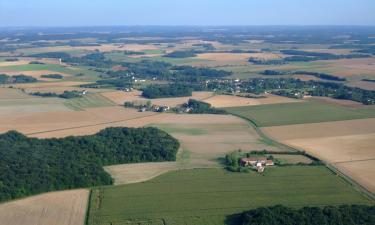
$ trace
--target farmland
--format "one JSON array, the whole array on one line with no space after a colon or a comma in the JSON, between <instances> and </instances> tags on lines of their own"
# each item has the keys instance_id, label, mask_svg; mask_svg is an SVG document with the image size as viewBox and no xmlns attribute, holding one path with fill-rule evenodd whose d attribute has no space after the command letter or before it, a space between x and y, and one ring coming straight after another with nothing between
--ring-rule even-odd
<instances>
[{"instance_id":1,"label":"farmland","mask_svg":"<svg viewBox=\"0 0 375 225\"><path fill-rule=\"evenodd\" d=\"M336 28L328 32L318 29L297 28L299 31L286 27L282 29L241 27L210 28L202 27L168 28L147 26L140 28L133 27L65 29L59 31L47 28L44 32L24 31L0 33L0 75L0 116L0 134L15 129L35 141L50 138L47 142L52 143L55 138L78 139L109 127L147 128L154 127L166 132L178 141L180 147L172 161L144 161L150 154L146 151L136 160L123 164L101 163L102 154L92 164L106 175L111 186L70 186L76 188L88 187L88 189L46 193L0 204L0 224L15 225L31 224L36 225L83 225L87 216L89 225L152 224L230 224L230 215L263 206L284 205L296 208L307 206L333 206L345 204L375 204L369 192L375 193L375 145L375 58L373 53L374 35L372 29ZM270 150L281 165L265 169L264 173L235 173L224 170L225 155L236 150L244 152ZM210 104L216 111L199 111L197 105L184 105L190 98ZM39 173L46 174L65 161L57 161L52 158ZM26 170L23 164L3 176L11 179L14 171L24 171L27 178L34 168ZM324 73L343 79L329 80L311 75L311 73ZM304 151L318 160L296 154L276 154L296 150ZM33 152L30 157L46 162L47 153ZM79 97L65 98L58 97L66 91L77 91ZM83 152L73 144L65 149L69 160L69 153ZM156 142L146 143L138 135L140 148L154 147ZM18 165L15 160L4 158L4 168ZM22 74L38 80L17 82L17 76ZM27 194L20 188L13 198L39 193L34 191ZM285 71L284 75L264 74L265 70ZM181 95L175 90L184 87L192 96ZM145 94L150 89L160 93L153 99ZM83 171L63 175L88 177ZM46 181L44 190L56 190L54 185ZM102 143L95 142L91 150L103 149ZM62 76L56 79L41 76L48 74L58 74ZM13 155L15 159L27 150L21 148ZM110 150L123 147L114 140ZM156 106L168 106L172 108L162 112ZM124 102L143 104L137 108L130 104L125 107ZM309 75L291 73L294 71L308 71ZM107 156L115 161L122 157ZM0 151L5 153L9 150L4 146ZM82 155L82 159L92 159L87 155ZM57 172L70 171L66 168ZM129 156L137 155L135 150ZM0 179L0 191L3 183Z\"/></svg>"},{"instance_id":2,"label":"farmland","mask_svg":"<svg viewBox=\"0 0 375 225\"><path fill-rule=\"evenodd\" d=\"M357 181L371 191L375 191L374 176L374 156L375 154L373 146L374 142L375 124L375 119L361 119L357 120L352 120L332 122L279 126L262 128L263 131L272 137L286 144L302 149L315 156L330 163L353 179Z\"/></svg>"},{"instance_id":3,"label":"farmland","mask_svg":"<svg viewBox=\"0 0 375 225\"><path fill-rule=\"evenodd\" d=\"M373 107L353 108L345 107L333 104L311 100L305 102L295 103L279 104L255 106L237 107L225 109L229 112L253 120L257 125L263 127L270 126L289 125L293 124L314 123L333 121L367 118L375 117L375 111Z\"/></svg>"},{"instance_id":4,"label":"farmland","mask_svg":"<svg viewBox=\"0 0 375 225\"><path fill-rule=\"evenodd\" d=\"M70 225L81 225L84 223L89 195L89 190L83 189L80 190L64 191L48 193L10 202L0 205L0 225L18 225L41 224Z\"/></svg>"},{"instance_id":5,"label":"farmland","mask_svg":"<svg viewBox=\"0 0 375 225\"><path fill-rule=\"evenodd\" d=\"M143 183L94 189L91 199L91 206L89 214L89 224L98 225L111 223L117 224L224 224L226 216L256 207L281 204L293 207L350 204L367 204L372 203L354 190L345 182L323 167L288 167L271 169L263 176L253 173L235 174L219 169L206 169L184 170L168 173Z\"/></svg>"}]
</instances>

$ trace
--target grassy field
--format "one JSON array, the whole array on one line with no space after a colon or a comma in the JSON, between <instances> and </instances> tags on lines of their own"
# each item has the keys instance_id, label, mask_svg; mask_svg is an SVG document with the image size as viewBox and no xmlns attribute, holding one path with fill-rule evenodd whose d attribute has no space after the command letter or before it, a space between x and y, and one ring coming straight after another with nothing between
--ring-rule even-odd
<instances>
[{"instance_id":1,"label":"grassy field","mask_svg":"<svg viewBox=\"0 0 375 225\"><path fill-rule=\"evenodd\" d=\"M25 65L6 66L5 66L1 68L2 70L17 71L32 71L45 70L49 70L64 73L70 74L74 74L77 73L76 71L56 64L27 64Z\"/></svg>"},{"instance_id":2,"label":"grassy field","mask_svg":"<svg viewBox=\"0 0 375 225\"><path fill-rule=\"evenodd\" d=\"M375 117L375 112L374 108L350 108L328 103L313 101L306 101L308 102L278 104L254 106L237 107L225 108L228 112L253 120L257 125L262 127L269 126L289 125L294 124L310 123L334 121L368 118Z\"/></svg>"},{"instance_id":3,"label":"grassy field","mask_svg":"<svg viewBox=\"0 0 375 225\"><path fill-rule=\"evenodd\" d=\"M212 224L224 224L227 216L253 208L278 204L282 204L294 207L349 204L368 204L372 203L339 177L334 175L327 169L321 166L309 167L282 167L269 169L262 175L255 173L231 173L221 169L206 169L182 170L168 173L146 182L142 183L94 189L90 200L89 225L146 224L183 224L187 225Z\"/></svg>"}]
</instances>

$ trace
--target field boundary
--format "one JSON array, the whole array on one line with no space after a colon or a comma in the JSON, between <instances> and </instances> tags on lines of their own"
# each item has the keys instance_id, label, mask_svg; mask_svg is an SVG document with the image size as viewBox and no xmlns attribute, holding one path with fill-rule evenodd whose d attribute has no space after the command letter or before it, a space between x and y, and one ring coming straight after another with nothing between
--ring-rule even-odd
<instances>
[{"instance_id":1,"label":"field boundary","mask_svg":"<svg viewBox=\"0 0 375 225\"><path fill-rule=\"evenodd\" d=\"M86 210L84 222L84 225L89 225L89 217L91 205L92 189L93 188L89 188L88 203L87 201Z\"/></svg>"},{"instance_id":2,"label":"field boundary","mask_svg":"<svg viewBox=\"0 0 375 225\"><path fill-rule=\"evenodd\" d=\"M325 161L319 159L329 170L339 176L345 181L347 182L366 197L372 200L375 200L375 194L373 193L353 179L349 177L349 176L342 172L332 164ZM264 133L260 128L253 120L239 115L234 113L228 113L235 116L236 116L245 120L255 129L259 136L265 140L266 140L273 144L277 147L281 147L287 149L292 152L303 152L308 156L312 157L313 158L318 158L314 156L310 154L309 154L302 150L280 142L271 138Z\"/></svg>"}]
</instances>

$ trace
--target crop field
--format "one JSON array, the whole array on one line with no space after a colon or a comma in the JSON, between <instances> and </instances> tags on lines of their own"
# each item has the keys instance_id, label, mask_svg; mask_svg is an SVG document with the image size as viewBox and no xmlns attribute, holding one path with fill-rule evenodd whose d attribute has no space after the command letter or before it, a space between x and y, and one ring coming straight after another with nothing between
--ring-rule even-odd
<instances>
[{"instance_id":1,"label":"crop field","mask_svg":"<svg viewBox=\"0 0 375 225\"><path fill-rule=\"evenodd\" d=\"M265 149L278 151L276 147L267 145L250 125L246 121L234 116L228 115L173 115L173 114L163 119L161 119L151 125L166 131L179 140L181 144L182 149L189 152L189 166L200 167L217 166L218 158L229 152L239 149L247 151Z\"/></svg>"},{"instance_id":2,"label":"crop field","mask_svg":"<svg viewBox=\"0 0 375 225\"><path fill-rule=\"evenodd\" d=\"M0 118L0 133L10 130L16 130L35 137L63 137L71 135L78 135L93 134L106 127L115 126L126 126L122 123L138 118L147 117L155 114L153 113L140 113L135 110L116 106L92 108L88 108L83 111L73 111L62 105L66 110L60 110L53 111L50 105L49 107L50 111L44 112L40 112L40 110L34 113L18 113L2 115ZM33 108L34 110L38 110L38 108Z\"/></svg>"},{"instance_id":3,"label":"crop field","mask_svg":"<svg viewBox=\"0 0 375 225\"><path fill-rule=\"evenodd\" d=\"M54 71L60 73L70 74L74 74L78 73L77 71L72 68L68 67L65 67L61 65L51 64L28 64L24 65L4 66L0 67L0 72L13 72L32 71Z\"/></svg>"},{"instance_id":4,"label":"crop field","mask_svg":"<svg viewBox=\"0 0 375 225\"><path fill-rule=\"evenodd\" d=\"M278 104L282 103L299 102L299 100L273 95L265 95L265 98L249 98L237 96L229 95L217 95L210 97L203 100L203 101L208 103L217 108L229 107L244 106L262 105L267 104Z\"/></svg>"},{"instance_id":5,"label":"crop field","mask_svg":"<svg viewBox=\"0 0 375 225\"><path fill-rule=\"evenodd\" d=\"M89 190L77 190L53 192L34 196L6 203L0 205L0 225L35 225L39 224L68 225L82 225L84 224L89 194Z\"/></svg>"},{"instance_id":6,"label":"crop field","mask_svg":"<svg viewBox=\"0 0 375 225\"><path fill-rule=\"evenodd\" d=\"M354 190L351 186L322 166L307 167L294 166L268 169L264 175L253 173L231 173L221 169L205 169L183 170L168 173L142 183L94 189L91 199L89 217L89 225L120 224L184 224L188 225L211 224L225 224L227 216L253 208L281 204L294 207L351 204L368 204L373 203Z\"/></svg>"},{"instance_id":7,"label":"crop field","mask_svg":"<svg viewBox=\"0 0 375 225\"><path fill-rule=\"evenodd\" d=\"M77 98L69 99L64 102L64 105L74 110L84 110L85 108L104 107L113 106L116 104L115 103L104 97L99 93L87 93L87 94L81 97L82 98Z\"/></svg>"},{"instance_id":8,"label":"crop field","mask_svg":"<svg viewBox=\"0 0 375 225\"><path fill-rule=\"evenodd\" d=\"M173 170L182 169L220 167L219 160L224 155L235 150L240 149L245 151L266 149L275 151L279 151L276 147L268 145L245 120L229 115L191 115L185 114L179 115L166 113L148 117L131 120L121 123L117 123L116 126L120 125L133 127L134 126L152 126L157 127L167 132L180 141L181 147L177 157L177 162L173 163L137 164L116 165L107 167L107 171L114 177L117 184L130 183L146 180L162 173ZM143 169L140 169L141 165Z\"/></svg>"},{"instance_id":9,"label":"crop field","mask_svg":"<svg viewBox=\"0 0 375 225\"><path fill-rule=\"evenodd\" d=\"M257 125L262 127L271 126L287 125L294 124L313 123L333 121L346 120L369 118L375 117L375 110L371 107L353 108L341 106L334 104L313 100L295 103L278 104L253 106L226 108L228 112L253 120Z\"/></svg>"},{"instance_id":10,"label":"crop field","mask_svg":"<svg viewBox=\"0 0 375 225\"><path fill-rule=\"evenodd\" d=\"M373 171L375 170L375 152L374 148L375 132L375 119L362 119L358 120L352 120L320 123L280 126L261 128L265 133L278 140L286 144L302 149L315 156L330 163L350 177L358 182L369 190L375 193L375 179Z\"/></svg>"},{"instance_id":11,"label":"crop field","mask_svg":"<svg viewBox=\"0 0 375 225\"><path fill-rule=\"evenodd\" d=\"M126 51L124 50L133 51L153 50L157 49L156 46L152 45L142 45L134 44L126 45L104 44L100 46L74 46L76 47L68 46L61 46L47 47L31 48L19 49L15 52L20 53L27 55L42 53L49 52L64 52L75 55L78 55L91 52L98 50L102 52L119 51Z\"/></svg>"}]
</instances>

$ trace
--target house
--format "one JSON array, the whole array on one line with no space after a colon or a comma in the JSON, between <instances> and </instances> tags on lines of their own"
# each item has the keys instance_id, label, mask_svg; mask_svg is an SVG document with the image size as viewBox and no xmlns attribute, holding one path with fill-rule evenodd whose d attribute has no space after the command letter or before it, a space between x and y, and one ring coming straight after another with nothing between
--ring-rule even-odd
<instances>
[{"instance_id":1,"label":"house","mask_svg":"<svg viewBox=\"0 0 375 225\"><path fill-rule=\"evenodd\" d=\"M145 112L146 111L146 107L141 107L143 108L140 108L139 112Z\"/></svg>"},{"instance_id":2,"label":"house","mask_svg":"<svg viewBox=\"0 0 375 225\"><path fill-rule=\"evenodd\" d=\"M247 166L251 167L256 170L260 173L262 173L264 170L266 166L274 166L274 164L273 160L269 160L265 157L249 157L245 158L241 158L240 162L242 166Z\"/></svg>"}]
</instances>

